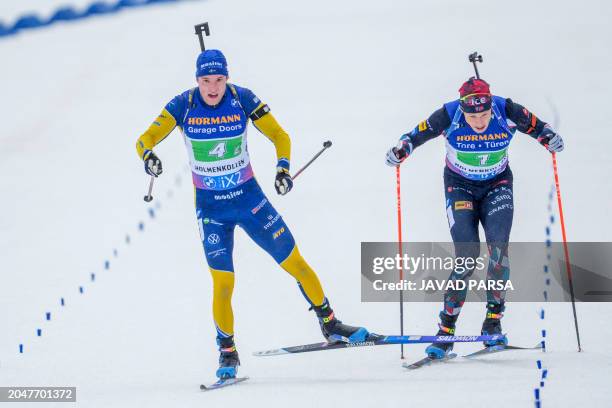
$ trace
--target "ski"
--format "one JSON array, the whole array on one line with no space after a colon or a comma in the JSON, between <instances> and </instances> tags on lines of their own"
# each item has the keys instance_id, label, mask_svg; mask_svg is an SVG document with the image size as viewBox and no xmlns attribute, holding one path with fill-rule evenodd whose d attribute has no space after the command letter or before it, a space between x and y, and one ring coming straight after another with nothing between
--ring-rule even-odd
<instances>
[{"instance_id":1,"label":"ski","mask_svg":"<svg viewBox=\"0 0 612 408\"><path fill-rule=\"evenodd\" d=\"M518 350L538 350L542 349L542 344L540 343L533 347L523 347L508 345L496 345L487 347L466 355L461 356L464 358L471 358L484 355L489 354L505 351Z\"/></svg>"},{"instance_id":2,"label":"ski","mask_svg":"<svg viewBox=\"0 0 612 408\"><path fill-rule=\"evenodd\" d=\"M347 343L343 342L336 342L334 343L324 342L308 344L254 352L253 356L271 356L309 352L318 351L364 347L399 344L445 343L452 342L471 342L494 341L502 339L504 334L471 336L425 336L417 335L395 336L387 336L375 334L370 334L367 340L360 342Z\"/></svg>"},{"instance_id":3,"label":"ski","mask_svg":"<svg viewBox=\"0 0 612 408\"><path fill-rule=\"evenodd\" d=\"M430 365L448 361L457 357L457 353L451 353L442 358L433 358L428 356L411 364L405 363L402 364L402 368L403 367L410 370L418 369Z\"/></svg>"},{"instance_id":4,"label":"ski","mask_svg":"<svg viewBox=\"0 0 612 408\"><path fill-rule=\"evenodd\" d=\"M212 384L208 385L200 384L200 390L204 391L208 391L217 389L232 385L234 385L247 380L250 377L236 377L232 378L220 379L218 381Z\"/></svg>"}]
</instances>

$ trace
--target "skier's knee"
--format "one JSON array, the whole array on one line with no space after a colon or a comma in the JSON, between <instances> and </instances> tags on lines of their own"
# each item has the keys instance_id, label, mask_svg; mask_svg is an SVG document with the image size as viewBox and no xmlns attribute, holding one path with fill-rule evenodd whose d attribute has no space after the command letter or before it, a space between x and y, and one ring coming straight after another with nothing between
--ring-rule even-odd
<instances>
[{"instance_id":1,"label":"skier's knee","mask_svg":"<svg viewBox=\"0 0 612 408\"><path fill-rule=\"evenodd\" d=\"M233 292L234 284L234 273L229 271L215 270L217 269L210 268L210 271L213 278L213 289L215 297L224 298L231 298Z\"/></svg>"},{"instance_id":2,"label":"skier's knee","mask_svg":"<svg viewBox=\"0 0 612 408\"><path fill-rule=\"evenodd\" d=\"M280 265L284 269L296 279L300 281L305 278L314 273L310 267L300 253L296 245L289 255Z\"/></svg>"}]
</instances>

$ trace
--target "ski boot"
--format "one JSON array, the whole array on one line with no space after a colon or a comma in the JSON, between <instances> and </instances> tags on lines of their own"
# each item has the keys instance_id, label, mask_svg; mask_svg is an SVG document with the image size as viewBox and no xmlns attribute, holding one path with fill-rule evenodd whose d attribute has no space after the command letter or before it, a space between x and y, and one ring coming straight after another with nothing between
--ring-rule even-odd
<instances>
[{"instance_id":1,"label":"ski boot","mask_svg":"<svg viewBox=\"0 0 612 408\"><path fill-rule=\"evenodd\" d=\"M439 329L436 335L439 336L455 336L455 326L458 315L453 315L455 316L448 315L442 311L439 316L441 321L438 325ZM433 359L441 359L448 355L452 351L454 343L433 343L427 347L425 351L428 356Z\"/></svg>"},{"instance_id":2,"label":"ski boot","mask_svg":"<svg viewBox=\"0 0 612 408\"><path fill-rule=\"evenodd\" d=\"M362 327L355 327L344 324L336 318L332 309L331 308L327 299L326 298L321 306L313 306L314 309L318 318L322 333L326 340L331 343L342 342L349 343L362 342L367 340L369 336L368 330Z\"/></svg>"},{"instance_id":3,"label":"ski boot","mask_svg":"<svg viewBox=\"0 0 612 408\"><path fill-rule=\"evenodd\" d=\"M489 335L502 334L501 319L503 315L502 313L505 308L504 304L488 303L487 306L487 314L482 326L481 335ZM493 341L484 341L483 343L485 347L500 346L498 345L505 346L509 343L505 335L503 338Z\"/></svg>"},{"instance_id":4,"label":"ski boot","mask_svg":"<svg viewBox=\"0 0 612 408\"><path fill-rule=\"evenodd\" d=\"M234 343L233 336L222 338L217 337L217 343L219 346L220 357L219 358L219 367L216 372L216 376L220 379L235 378L237 374L237 368L240 364L239 356Z\"/></svg>"}]
</instances>

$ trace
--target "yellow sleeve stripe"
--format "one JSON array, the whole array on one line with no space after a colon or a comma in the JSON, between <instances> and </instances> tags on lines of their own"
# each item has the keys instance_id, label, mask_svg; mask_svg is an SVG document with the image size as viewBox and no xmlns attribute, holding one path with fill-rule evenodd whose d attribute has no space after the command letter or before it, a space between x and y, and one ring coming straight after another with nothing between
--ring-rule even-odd
<instances>
[{"instance_id":1,"label":"yellow sleeve stripe","mask_svg":"<svg viewBox=\"0 0 612 408\"><path fill-rule=\"evenodd\" d=\"M285 131L276 120L272 114L269 113L254 121L253 123L259 131L274 143L278 160L283 159L290 160L291 143L289 135Z\"/></svg>"},{"instance_id":2,"label":"yellow sleeve stripe","mask_svg":"<svg viewBox=\"0 0 612 408\"><path fill-rule=\"evenodd\" d=\"M147 150L151 150L168 136L176 126L176 120L165 108L156 119L142 135L138 139L136 145L137 152L140 158L143 158L144 152Z\"/></svg>"}]
</instances>

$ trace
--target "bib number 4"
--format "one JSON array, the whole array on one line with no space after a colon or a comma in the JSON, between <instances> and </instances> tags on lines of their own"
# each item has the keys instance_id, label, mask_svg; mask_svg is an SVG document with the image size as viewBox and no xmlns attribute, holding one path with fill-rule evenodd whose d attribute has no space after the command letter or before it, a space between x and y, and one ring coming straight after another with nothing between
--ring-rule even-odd
<instances>
[{"instance_id":1,"label":"bib number 4","mask_svg":"<svg viewBox=\"0 0 612 408\"><path fill-rule=\"evenodd\" d=\"M209 152L209 156L215 156L220 159L221 158L223 158L226 153L226 142L224 141L225 142L220 142Z\"/></svg>"}]
</instances>

